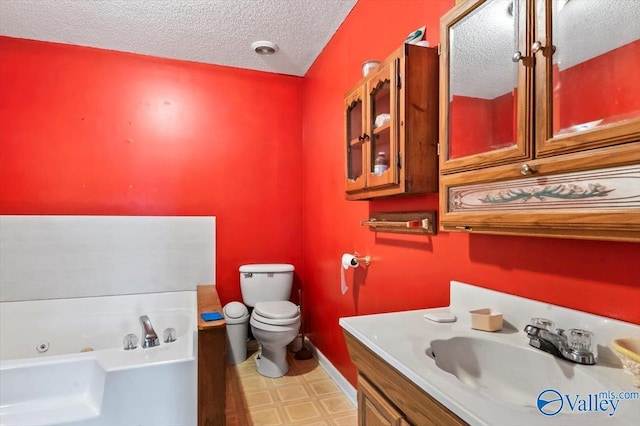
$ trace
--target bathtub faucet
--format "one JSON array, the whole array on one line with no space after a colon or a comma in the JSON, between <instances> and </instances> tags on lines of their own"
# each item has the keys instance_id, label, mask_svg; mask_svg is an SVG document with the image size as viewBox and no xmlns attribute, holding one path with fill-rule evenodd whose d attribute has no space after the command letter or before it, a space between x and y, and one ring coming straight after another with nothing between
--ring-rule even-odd
<instances>
[{"instance_id":1,"label":"bathtub faucet","mask_svg":"<svg viewBox=\"0 0 640 426\"><path fill-rule=\"evenodd\" d=\"M140 316L140 320L142 327L142 348L148 348L158 346L160 342L158 337L147 315Z\"/></svg>"}]
</instances>

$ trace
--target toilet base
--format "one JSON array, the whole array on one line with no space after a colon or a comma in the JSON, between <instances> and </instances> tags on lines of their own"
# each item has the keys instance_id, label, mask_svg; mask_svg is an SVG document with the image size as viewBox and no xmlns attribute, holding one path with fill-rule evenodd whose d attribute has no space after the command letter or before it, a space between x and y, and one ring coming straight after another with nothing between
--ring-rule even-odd
<instances>
[{"instance_id":1,"label":"toilet base","mask_svg":"<svg viewBox=\"0 0 640 426\"><path fill-rule=\"evenodd\" d=\"M262 352L256 356L255 361L257 370L261 375L272 378L277 378L283 376L288 372L289 368L286 358L286 346L274 349L270 349L262 345Z\"/></svg>"}]
</instances>

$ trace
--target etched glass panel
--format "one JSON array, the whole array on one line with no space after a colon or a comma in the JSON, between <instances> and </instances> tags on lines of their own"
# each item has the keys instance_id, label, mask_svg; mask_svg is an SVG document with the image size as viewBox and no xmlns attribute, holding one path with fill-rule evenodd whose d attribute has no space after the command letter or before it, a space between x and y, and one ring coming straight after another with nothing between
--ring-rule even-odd
<instances>
[{"instance_id":1,"label":"etched glass panel","mask_svg":"<svg viewBox=\"0 0 640 426\"><path fill-rule=\"evenodd\" d=\"M553 103L553 136L586 130L640 117L640 19L640 0L598 1L552 0L552 36L554 48L552 93Z\"/></svg>"},{"instance_id":2,"label":"etched glass panel","mask_svg":"<svg viewBox=\"0 0 640 426\"><path fill-rule=\"evenodd\" d=\"M487 152L516 145L517 98L518 70L519 63L512 60L514 53L519 51L518 42L518 28L519 0L492 0L484 3L463 19L451 27L449 33L449 121L448 160Z\"/></svg>"},{"instance_id":3,"label":"etched glass panel","mask_svg":"<svg viewBox=\"0 0 640 426\"><path fill-rule=\"evenodd\" d=\"M640 187L637 183L640 179L640 165L630 165L591 171L576 172L547 176L542 180L538 178L514 179L505 181L458 186L447 189L449 202L448 212L518 211L582 209L601 210L640 208Z\"/></svg>"},{"instance_id":4,"label":"etched glass panel","mask_svg":"<svg viewBox=\"0 0 640 426\"><path fill-rule=\"evenodd\" d=\"M348 107L347 114L347 178L354 181L361 177L363 173L363 147L362 130L363 104L362 100L357 100Z\"/></svg>"},{"instance_id":5,"label":"etched glass panel","mask_svg":"<svg viewBox=\"0 0 640 426\"><path fill-rule=\"evenodd\" d=\"M389 169L388 159L394 154L391 151L391 113L392 109L391 98L391 85L389 79L379 81L370 94L372 126L371 150L370 154L372 158L370 162L371 168L370 172L379 175L386 173L392 173ZM387 161L386 167L376 163L376 158L386 157Z\"/></svg>"}]
</instances>

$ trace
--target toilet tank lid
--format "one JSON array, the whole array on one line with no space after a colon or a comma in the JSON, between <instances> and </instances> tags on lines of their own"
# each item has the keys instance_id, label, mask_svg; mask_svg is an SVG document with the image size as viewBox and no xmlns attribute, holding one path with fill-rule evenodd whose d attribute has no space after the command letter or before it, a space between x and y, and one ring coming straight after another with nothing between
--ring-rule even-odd
<instances>
[{"instance_id":1,"label":"toilet tank lid","mask_svg":"<svg viewBox=\"0 0 640 426\"><path fill-rule=\"evenodd\" d=\"M283 272L291 272L295 270L294 266L291 264L249 264L245 265L241 265L238 271L245 273L267 273L274 272L272 273Z\"/></svg>"}]
</instances>

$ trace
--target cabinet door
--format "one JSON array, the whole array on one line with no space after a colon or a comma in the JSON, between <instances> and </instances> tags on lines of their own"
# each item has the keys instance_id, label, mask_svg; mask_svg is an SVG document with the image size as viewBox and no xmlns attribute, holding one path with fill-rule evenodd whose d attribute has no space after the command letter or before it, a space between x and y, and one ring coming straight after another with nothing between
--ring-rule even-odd
<instances>
[{"instance_id":1,"label":"cabinet door","mask_svg":"<svg viewBox=\"0 0 640 426\"><path fill-rule=\"evenodd\" d=\"M347 95L345 99L346 153L346 167L345 188L347 192L355 191L364 189L366 185L366 160L368 157L368 141L369 137L366 133L366 128L365 123L366 115L364 86L360 86Z\"/></svg>"},{"instance_id":2,"label":"cabinet door","mask_svg":"<svg viewBox=\"0 0 640 426\"><path fill-rule=\"evenodd\" d=\"M405 421L401 413L390 404L382 394L380 394L374 386L370 384L366 378L359 374L358 377L358 422L359 426L409 426L409 423Z\"/></svg>"},{"instance_id":3,"label":"cabinet door","mask_svg":"<svg viewBox=\"0 0 640 426\"><path fill-rule=\"evenodd\" d=\"M369 143L370 147L369 151L367 177L367 188L378 188L398 184L398 167L396 159L398 154L398 143L397 114L398 106L397 83L397 72L398 60L394 60L381 68L372 78L367 81L367 90L368 116L367 127L370 138ZM376 168L375 160L382 152L389 160L389 165L386 169Z\"/></svg>"},{"instance_id":4,"label":"cabinet door","mask_svg":"<svg viewBox=\"0 0 640 426\"><path fill-rule=\"evenodd\" d=\"M536 156L545 156L612 145L640 139L640 36L640 2L636 0L602 0L580 1L554 0L536 0L536 23L537 33L532 49L536 64Z\"/></svg>"},{"instance_id":5,"label":"cabinet door","mask_svg":"<svg viewBox=\"0 0 640 426\"><path fill-rule=\"evenodd\" d=\"M532 118L533 66L529 52L532 36L526 31L530 24L527 16L532 4L525 0L470 0L449 11L441 20L441 88L440 119L441 151L440 170L444 173L475 169L532 158Z\"/></svg>"}]
</instances>

